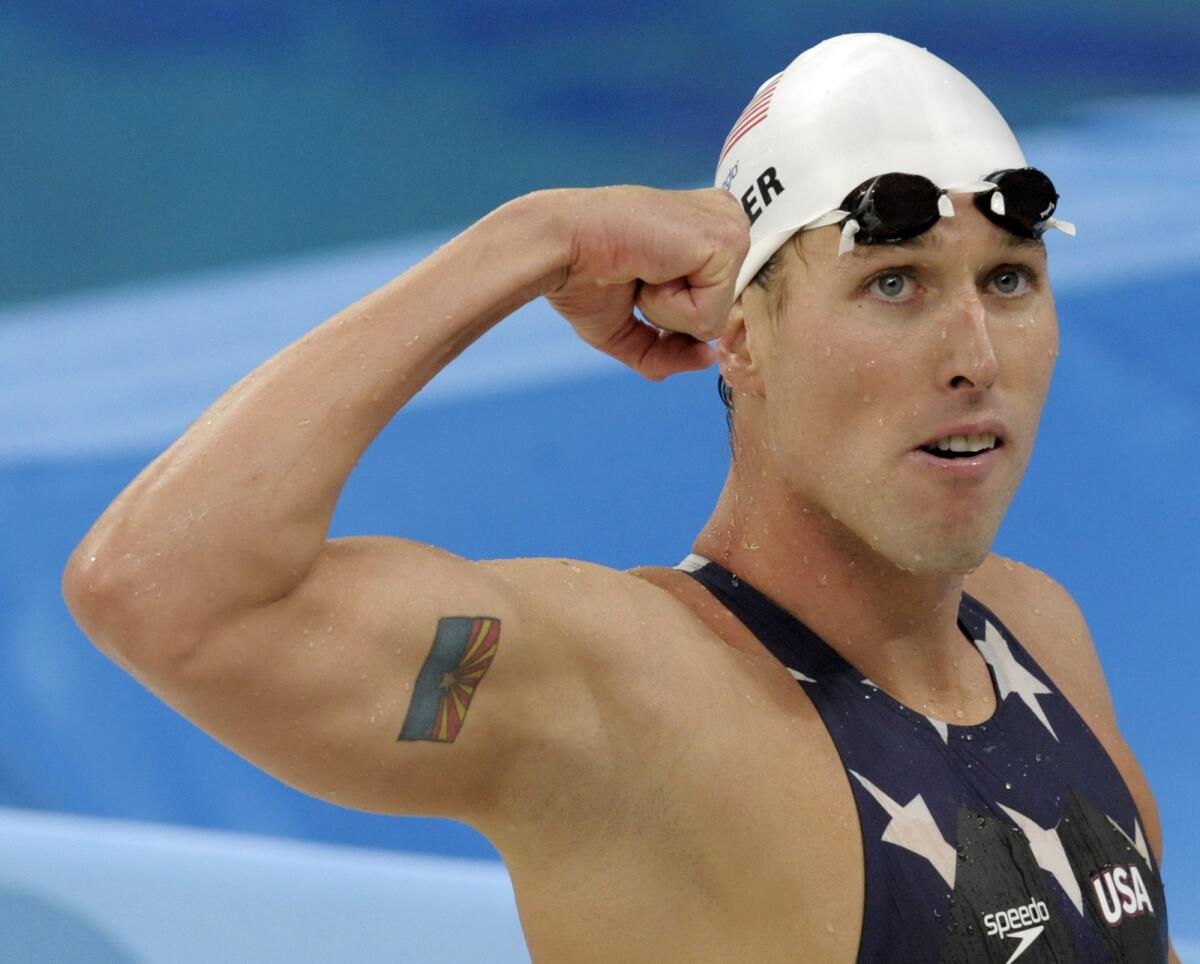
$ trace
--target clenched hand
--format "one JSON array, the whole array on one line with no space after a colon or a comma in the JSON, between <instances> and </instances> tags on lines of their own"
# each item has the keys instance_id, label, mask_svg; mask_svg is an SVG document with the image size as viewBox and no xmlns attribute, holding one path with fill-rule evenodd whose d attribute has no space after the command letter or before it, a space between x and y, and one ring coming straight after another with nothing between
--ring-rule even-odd
<instances>
[{"instance_id":1,"label":"clenched hand","mask_svg":"<svg viewBox=\"0 0 1200 964\"><path fill-rule=\"evenodd\" d=\"M571 220L572 242L570 260L546 297L585 341L650 379L659 380L677 372L707 368L714 361L714 352L706 342L719 336L731 306L736 278L749 246L749 223L739 203L724 190L667 191L635 186L563 191Z\"/></svg>"}]
</instances>

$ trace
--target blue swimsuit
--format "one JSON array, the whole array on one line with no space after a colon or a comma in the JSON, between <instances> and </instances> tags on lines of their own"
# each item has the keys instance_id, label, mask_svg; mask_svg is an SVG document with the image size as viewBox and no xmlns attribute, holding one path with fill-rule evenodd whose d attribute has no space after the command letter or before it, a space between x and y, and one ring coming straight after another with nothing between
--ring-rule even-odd
<instances>
[{"instance_id":1,"label":"blue swimsuit","mask_svg":"<svg viewBox=\"0 0 1200 964\"><path fill-rule=\"evenodd\" d=\"M959 627L987 660L998 706L988 721L965 727L929 718L899 703L872 683L794 616L717 564L692 554L677 567L699 581L781 661L815 705L839 752L855 798L862 834L866 884L858 962L1029 964L1036 962L1162 962L1167 960L1167 917L1162 884L1132 797L1108 754L1075 710L993 612L964 592L958 615Z\"/></svg>"}]
</instances>

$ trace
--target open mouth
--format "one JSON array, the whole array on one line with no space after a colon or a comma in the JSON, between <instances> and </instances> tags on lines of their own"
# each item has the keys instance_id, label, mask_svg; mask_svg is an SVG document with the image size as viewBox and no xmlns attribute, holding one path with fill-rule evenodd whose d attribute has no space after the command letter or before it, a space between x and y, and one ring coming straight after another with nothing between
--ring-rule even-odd
<instances>
[{"instance_id":1,"label":"open mouth","mask_svg":"<svg viewBox=\"0 0 1200 964\"><path fill-rule=\"evenodd\" d=\"M980 454L1003 446L1003 439L991 434L983 434L964 436L950 436L925 446L921 446L920 450L938 458L951 460L975 457Z\"/></svg>"}]
</instances>

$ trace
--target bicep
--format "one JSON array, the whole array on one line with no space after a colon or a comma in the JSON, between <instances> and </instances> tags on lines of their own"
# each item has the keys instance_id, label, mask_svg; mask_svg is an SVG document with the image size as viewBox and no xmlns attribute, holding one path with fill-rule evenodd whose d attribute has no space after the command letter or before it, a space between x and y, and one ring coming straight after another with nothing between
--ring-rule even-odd
<instances>
[{"instance_id":1,"label":"bicep","mask_svg":"<svg viewBox=\"0 0 1200 964\"><path fill-rule=\"evenodd\" d=\"M585 682L569 645L550 637L521 587L487 567L420 544L386 537L331 540L304 582L285 598L226 622L180 664L142 679L180 712L249 761L298 789L338 804L371 811L448 816L479 825L508 793L504 783L535 745L546 753L555 736L554 726L535 722L540 693L556 692L560 706L587 706L575 693Z\"/></svg>"}]
</instances>

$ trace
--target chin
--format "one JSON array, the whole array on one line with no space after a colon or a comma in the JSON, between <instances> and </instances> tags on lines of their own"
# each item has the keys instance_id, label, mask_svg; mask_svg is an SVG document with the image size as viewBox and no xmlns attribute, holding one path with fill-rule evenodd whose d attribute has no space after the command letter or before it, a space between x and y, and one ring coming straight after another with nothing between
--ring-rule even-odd
<instances>
[{"instance_id":1,"label":"chin","mask_svg":"<svg viewBox=\"0 0 1200 964\"><path fill-rule=\"evenodd\" d=\"M892 547L892 551L887 551L883 546L875 545L875 551L886 557L899 569L917 575L965 576L979 568L991 552L991 539L967 542L931 544L920 540L909 540L905 546Z\"/></svg>"}]
</instances>

